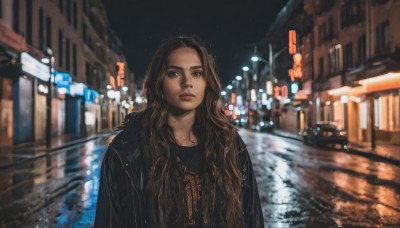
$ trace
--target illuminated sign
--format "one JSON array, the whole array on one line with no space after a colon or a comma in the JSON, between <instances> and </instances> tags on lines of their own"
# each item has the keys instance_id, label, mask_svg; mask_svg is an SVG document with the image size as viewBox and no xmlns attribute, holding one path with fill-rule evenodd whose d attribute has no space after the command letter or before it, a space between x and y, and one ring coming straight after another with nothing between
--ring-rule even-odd
<instances>
[{"instance_id":1,"label":"illuminated sign","mask_svg":"<svg viewBox=\"0 0 400 228\"><path fill-rule=\"evenodd\" d=\"M109 77L110 84L113 90L116 90L116 84L114 76L110 74Z\"/></svg>"},{"instance_id":2,"label":"illuminated sign","mask_svg":"<svg viewBox=\"0 0 400 228\"><path fill-rule=\"evenodd\" d=\"M125 72L125 63L123 62L117 62L118 70L118 77L122 79L124 78Z\"/></svg>"},{"instance_id":3,"label":"illuminated sign","mask_svg":"<svg viewBox=\"0 0 400 228\"><path fill-rule=\"evenodd\" d=\"M283 85L285 86L275 86L274 89L274 98L276 99L280 99L288 97L288 89L287 85Z\"/></svg>"},{"instance_id":4,"label":"illuminated sign","mask_svg":"<svg viewBox=\"0 0 400 228\"><path fill-rule=\"evenodd\" d=\"M232 104L236 104L236 94L235 93L231 93L231 102Z\"/></svg>"},{"instance_id":5,"label":"illuminated sign","mask_svg":"<svg viewBox=\"0 0 400 228\"><path fill-rule=\"evenodd\" d=\"M123 62L117 62L118 71L117 74L117 84L119 87L123 87L125 85L124 83L124 79L123 81L125 74L125 63Z\"/></svg>"},{"instance_id":6,"label":"illuminated sign","mask_svg":"<svg viewBox=\"0 0 400 228\"><path fill-rule=\"evenodd\" d=\"M290 55L291 54L295 54L297 51L297 45L296 40L297 42L296 31L294 30L289 30L289 42L288 47Z\"/></svg>"},{"instance_id":7,"label":"illuminated sign","mask_svg":"<svg viewBox=\"0 0 400 228\"><path fill-rule=\"evenodd\" d=\"M72 82L70 88L70 93L73 97L74 95L79 96L84 96L85 92L85 89L87 89L86 85L82 83L80 83Z\"/></svg>"},{"instance_id":8,"label":"illuminated sign","mask_svg":"<svg viewBox=\"0 0 400 228\"><path fill-rule=\"evenodd\" d=\"M21 52L21 57L22 71L31 75L39 79L44 81L48 81L50 78L50 70L49 66L41 62L25 52L23 52L22 54Z\"/></svg>"},{"instance_id":9,"label":"illuminated sign","mask_svg":"<svg viewBox=\"0 0 400 228\"><path fill-rule=\"evenodd\" d=\"M292 82L295 81L295 78L302 78L302 58L301 54L297 53L293 55L293 59L294 63L293 65L293 69L289 69L289 75L290 79Z\"/></svg>"},{"instance_id":10,"label":"illuminated sign","mask_svg":"<svg viewBox=\"0 0 400 228\"><path fill-rule=\"evenodd\" d=\"M68 86L68 88L71 82L71 78L70 74L62 72L55 72L54 75L54 84L55 84L59 87L63 87Z\"/></svg>"}]
</instances>

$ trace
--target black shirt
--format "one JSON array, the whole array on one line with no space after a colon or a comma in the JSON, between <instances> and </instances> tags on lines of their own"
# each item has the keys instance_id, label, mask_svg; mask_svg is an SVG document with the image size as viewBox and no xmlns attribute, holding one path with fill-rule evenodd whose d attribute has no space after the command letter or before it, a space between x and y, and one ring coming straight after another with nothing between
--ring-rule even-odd
<instances>
[{"instance_id":1,"label":"black shirt","mask_svg":"<svg viewBox=\"0 0 400 228\"><path fill-rule=\"evenodd\" d=\"M199 174L201 167L201 161L202 157L200 149L198 146L189 147L183 146L178 146L179 148L178 158L179 170L183 175L184 187L184 191L185 200L184 198L185 214L184 227L193 228L202 227L201 202L201 179Z\"/></svg>"}]
</instances>

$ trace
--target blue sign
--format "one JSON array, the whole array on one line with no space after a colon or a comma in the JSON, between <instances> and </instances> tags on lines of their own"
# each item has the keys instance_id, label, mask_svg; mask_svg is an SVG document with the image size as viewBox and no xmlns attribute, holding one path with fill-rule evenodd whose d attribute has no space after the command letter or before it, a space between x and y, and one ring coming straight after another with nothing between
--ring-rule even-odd
<instances>
[{"instance_id":1,"label":"blue sign","mask_svg":"<svg viewBox=\"0 0 400 228\"><path fill-rule=\"evenodd\" d=\"M98 92L94 91L96 90L87 89L85 93L85 101L91 103L99 103L99 96Z\"/></svg>"}]
</instances>

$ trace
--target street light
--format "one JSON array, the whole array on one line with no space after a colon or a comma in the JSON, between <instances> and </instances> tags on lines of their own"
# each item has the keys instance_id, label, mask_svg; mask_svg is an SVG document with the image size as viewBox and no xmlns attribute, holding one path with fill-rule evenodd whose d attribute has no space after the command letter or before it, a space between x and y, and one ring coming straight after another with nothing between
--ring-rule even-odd
<instances>
[{"instance_id":1,"label":"street light","mask_svg":"<svg viewBox=\"0 0 400 228\"><path fill-rule=\"evenodd\" d=\"M242 70L246 72L249 71L249 67L248 66L244 66L243 68L242 66Z\"/></svg>"},{"instance_id":2,"label":"street light","mask_svg":"<svg viewBox=\"0 0 400 228\"><path fill-rule=\"evenodd\" d=\"M257 56L253 56L252 58L251 56L251 61L255 62L262 61L260 62L270 63L268 61L261 58Z\"/></svg>"},{"instance_id":3,"label":"street light","mask_svg":"<svg viewBox=\"0 0 400 228\"><path fill-rule=\"evenodd\" d=\"M228 85L226 88L230 90L234 88L233 87L232 85Z\"/></svg>"},{"instance_id":4,"label":"street light","mask_svg":"<svg viewBox=\"0 0 400 228\"><path fill-rule=\"evenodd\" d=\"M242 80L242 76L238 75L237 77L236 75L236 80L238 81Z\"/></svg>"}]
</instances>

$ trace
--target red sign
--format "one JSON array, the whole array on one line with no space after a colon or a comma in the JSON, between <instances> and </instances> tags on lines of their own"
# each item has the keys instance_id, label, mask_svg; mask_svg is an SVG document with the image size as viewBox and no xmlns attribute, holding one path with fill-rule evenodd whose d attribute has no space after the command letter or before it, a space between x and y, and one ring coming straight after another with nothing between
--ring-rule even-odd
<instances>
[{"instance_id":1,"label":"red sign","mask_svg":"<svg viewBox=\"0 0 400 228\"><path fill-rule=\"evenodd\" d=\"M274 98L276 99L280 99L288 97L288 89L287 85L283 85L285 86L275 86L274 89Z\"/></svg>"},{"instance_id":2,"label":"red sign","mask_svg":"<svg viewBox=\"0 0 400 228\"><path fill-rule=\"evenodd\" d=\"M288 47L290 55L291 54L293 54L297 53L297 45L296 41L297 43L296 31L294 30L289 30L289 42Z\"/></svg>"},{"instance_id":3,"label":"red sign","mask_svg":"<svg viewBox=\"0 0 400 228\"><path fill-rule=\"evenodd\" d=\"M125 63L123 62L117 62L118 70L118 74L117 74L119 78L123 79L125 74Z\"/></svg>"},{"instance_id":4,"label":"red sign","mask_svg":"<svg viewBox=\"0 0 400 228\"><path fill-rule=\"evenodd\" d=\"M293 69L289 69L289 71L288 73L290 78L292 82L295 81L295 78L302 78L302 58L301 54L297 53L294 55L293 56L293 60L294 62Z\"/></svg>"}]
</instances>

